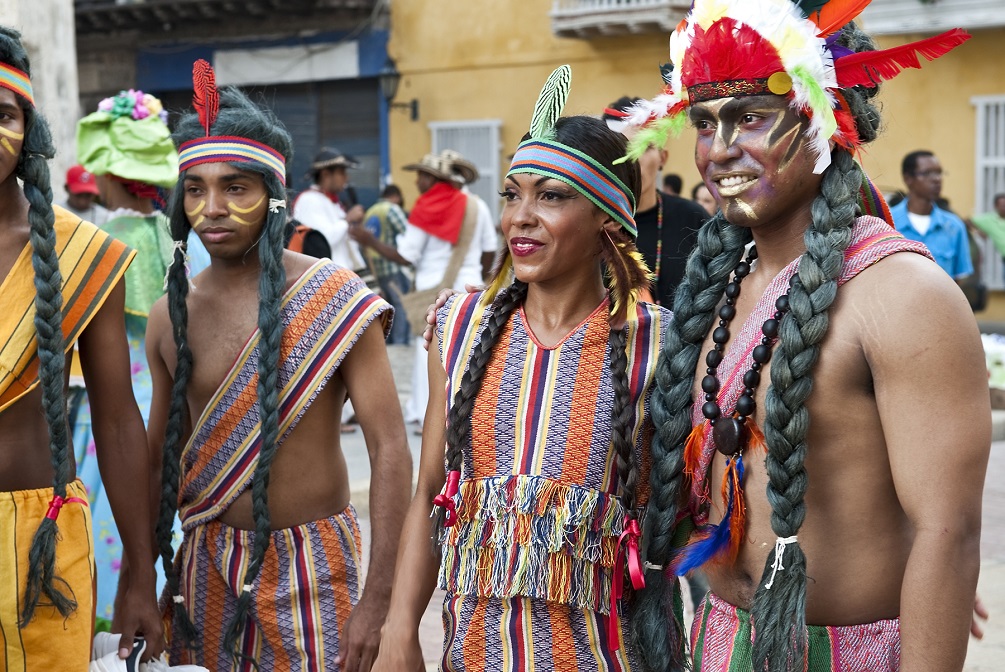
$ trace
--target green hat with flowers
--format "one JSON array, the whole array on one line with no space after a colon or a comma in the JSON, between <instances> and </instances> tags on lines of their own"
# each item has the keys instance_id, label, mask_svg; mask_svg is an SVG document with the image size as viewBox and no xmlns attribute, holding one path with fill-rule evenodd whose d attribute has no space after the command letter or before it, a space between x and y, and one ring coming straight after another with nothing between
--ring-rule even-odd
<instances>
[{"instance_id":1,"label":"green hat with flowers","mask_svg":"<svg viewBox=\"0 0 1005 672\"><path fill-rule=\"evenodd\" d=\"M178 177L178 155L166 123L167 116L159 99L142 91L128 90L101 101L97 111L79 120L77 128L77 143L78 161L93 175L111 174L120 178L166 188L174 187Z\"/></svg>"}]
</instances>

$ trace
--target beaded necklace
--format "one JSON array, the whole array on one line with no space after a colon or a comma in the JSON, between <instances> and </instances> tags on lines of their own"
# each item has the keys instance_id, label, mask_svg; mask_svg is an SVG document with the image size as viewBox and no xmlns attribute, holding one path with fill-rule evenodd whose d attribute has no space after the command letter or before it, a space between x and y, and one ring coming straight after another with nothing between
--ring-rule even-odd
<instances>
[{"instance_id":1,"label":"beaded necklace","mask_svg":"<svg viewBox=\"0 0 1005 672\"><path fill-rule=\"evenodd\" d=\"M736 266L733 279L725 288L725 302L718 312L719 322L712 334L713 346L706 356L706 373L701 383L704 400L702 414L711 428L713 446L727 459L722 490L726 508L722 521L685 548L675 570L678 575L682 575L725 553L727 559L734 560L743 537L745 522L745 505L742 491L744 475L743 453L750 443L755 427L752 421L748 424L756 409L754 397L761 378L761 370L770 360L773 347L778 337L780 321L789 308L788 294L781 295L775 302L775 313L762 324L762 338L751 354L753 363L743 377L744 388L731 415L725 416L717 401L721 385L717 372L730 337L729 326L736 314L736 304L742 281L751 272L751 264L757 257L756 247L751 247L747 257ZM705 422L696 427L688 441L702 443L705 435ZM799 276L795 273L789 281L790 288Z\"/></svg>"}]
</instances>

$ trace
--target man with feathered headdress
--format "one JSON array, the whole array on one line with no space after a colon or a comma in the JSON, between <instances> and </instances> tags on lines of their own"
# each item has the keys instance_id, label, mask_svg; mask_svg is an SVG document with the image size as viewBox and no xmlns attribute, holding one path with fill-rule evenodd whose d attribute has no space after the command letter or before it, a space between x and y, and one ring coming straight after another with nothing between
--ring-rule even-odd
<instances>
[{"instance_id":1,"label":"man with feathered headdress","mask_svg":"<svg viewBox=\"0 0 1005 672\"><path fill-rule=\"evenodd\" d=\"M667 134L689 122L697 129L696 163L721 210L701 230L673 306L675 318L664 347L653 411L657 426L646 533L648 580L635 612L648 667L675 670L672 660L681 650L681 634L666 611L672 577L703 566L712 587L691 631L694 668L701 670L961 670L979 567L981 494L990 440L989 404L981 344L965 298L922 246L896 233L887 207L854 158L855 151L878 135L879 115L870 102L880 81L947 52L968 38L960 30L881 52L851 21L870 0L698 0L670 39L670 81L662 96L637 108L631 121L649 126L635 137L636 152L665 142Z\"/></svg>"},{"instance_id":2,"label":"man with feathered headdress","mask_svg":"<svg viewBox=\"0 0 1005 672\"><path fill-rule=\"evenodd\" d=\"M154 387L149 434L152 451L161 455L163 491L156 535L168 582L164 603L173 622L169 647L172 664L193 661L212 670L329 670L341 660L347 670L369 670L386 612L401 520L409 492L411 464L383 336L392 310L346 267L283 250L286 230L286 166L293 152L290 136L276 119L234 88L216 89L212 67L199 60L194 70L196 114L183 117L175 131L181 175L170 210L174 255L168 278L168 294L151 309L147 342ZM349 477L339 441L339 415L347 396L352 395L371 459L370 517L374 524L365 591L361 590L360 529L349 495ZM191 281L186 275L185 240L193 229L210 253L211 265ZM176 508L185 534L176 559L172 545L172 524Z\"/></svg>"}]
</instances>

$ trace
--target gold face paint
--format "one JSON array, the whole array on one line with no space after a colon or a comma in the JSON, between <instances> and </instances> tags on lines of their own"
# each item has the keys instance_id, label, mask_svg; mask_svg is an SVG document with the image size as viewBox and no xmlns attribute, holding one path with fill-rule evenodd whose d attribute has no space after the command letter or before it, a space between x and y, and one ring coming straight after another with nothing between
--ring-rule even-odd
<instances>
[{"instance_id":1,"label":"gold face paint","mask_svg":"<svg viewBox=\"0 0 1005 672\"><path fill-rule=\"evenodd\" d=\"M206 217L200 214L205 208L206 204L206 200L201 200L193 210L186 210L185 213L189 220L193 228L197 227L205 221Z\"/></svg>"},{"instance_id":2,"label":"gold face paint","mask_svg":"<svg viewBox=\"0 0 1005 672\"><path fill-rule=\"evenodd\" d=\"M263 196L255 203L247 208L242 208L232 203L227 203L227 208L231 213L230 219L240 224L247 226L252 226L253 223L233 213L247 214L259 208L264 202L267 196L263 194Z\"/></svg>"},{"instance_id":3,"label":"gold face paint","mask_svg":"<svg viewBox=\"0 0 1005 672\"><path fill-rule=\"evenodd\" d=\"M16 133L0 126L0 137L0 144L7 152L13 156L17 156L18 152L14 148L10 141L10 140L23 141L24 133Z\"/></svg>"},{"instance_id":4,"label":"gold face paint","mask_svg":"<svg viewBox=\"0 0 1005 672\"><path fill-rule=\"evenodd\" d=\"M227 208L233 212L235 212L243 214L247 214L251 212L261 206L265 199L267 195L263 195L258 201L251 206L245 209L231 203L228 203Z\"/></svg>"},{"instance_id":5,"label":"gold face paint","mask_svg":"<svg viewBox=\"0 0 1005 672\"><path fill-rule=\"evenodd\" d=\"M756 213L751 206L744 201L740 199L735 199L734 204L750 219L756 221L758 218Z\"/></svg>"}]
</instances>

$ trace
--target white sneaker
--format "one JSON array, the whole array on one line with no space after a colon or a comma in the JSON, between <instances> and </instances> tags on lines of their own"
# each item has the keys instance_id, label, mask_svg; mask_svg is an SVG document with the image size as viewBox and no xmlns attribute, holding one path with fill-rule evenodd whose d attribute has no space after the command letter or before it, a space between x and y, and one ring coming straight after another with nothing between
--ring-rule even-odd
<instances>
[{"instance_id":1,"label":"white sneaker","mask_svg":"<svg viewBox=\"0 0 1005 672\"><path fill-rule=\"evenodd\" d=\"M95 638L92 651L94 660L90 663L89 672L140 672L139 660L146 647L145 641L140 637L135 640L132 652L126 659L121 659L118 654L118 646L121 635L112 635L108 633L98 633Z\"/></svg>"}]
</instances>

